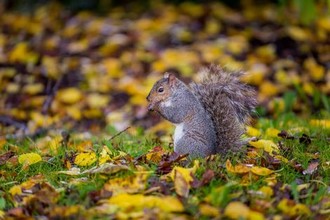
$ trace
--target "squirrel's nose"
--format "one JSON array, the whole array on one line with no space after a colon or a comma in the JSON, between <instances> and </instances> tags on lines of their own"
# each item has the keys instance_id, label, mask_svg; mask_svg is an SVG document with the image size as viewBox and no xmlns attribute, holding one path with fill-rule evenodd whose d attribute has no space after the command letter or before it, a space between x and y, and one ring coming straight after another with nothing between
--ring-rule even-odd
<instances>
[{"instance_id":1,"label":"squirrel's nose","mask_svg":"<svg viewBox=\"0 0 330 220\"><path fill-rule=\"evenodd\" d=\"M150 103L148 106L148 111L153 111L153 105Z\"/></svg>"}]
</instances>

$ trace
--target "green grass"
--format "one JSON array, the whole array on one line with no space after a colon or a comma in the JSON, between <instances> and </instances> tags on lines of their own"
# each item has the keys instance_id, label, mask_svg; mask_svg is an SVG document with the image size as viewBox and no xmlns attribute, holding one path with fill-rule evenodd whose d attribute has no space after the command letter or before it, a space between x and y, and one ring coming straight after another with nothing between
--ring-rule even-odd
<instances>
[{"instance_id":1,"label":"green grass","mask_svg":"<svg viewBox=\"0 0 330 220\"><path fill-rule=\"evenodd\" d=\"M330 181L329 168L322 166L330 160L329 138L330 130L311 126L308 119L299 118L293 114L282 114L273 120L260 117L256 125L261 131L261 138L271 139L277 144L281 143L282 147L279 154L291 161L301 165L302 169L306 169L311 161L317 157L320 164L314 175L304 175L289 163L283 163L274 171L278 174L276 182L286 185L293 200L308 205L318 204L323 197L327 190L327 185ZM0 206L4 211L14 207L9 194L7 193L12 186L20 184L31 177L41 174L49 184L60 190L59 205L82 205L89 208L94 204L89 196L91 192L100 190L108 179L130 175L132 171L124 171L109 175L93 174L86 174L78 176L70 176L56 173L66 169L63 161L70 152L65 146L60 146L58 154L49 155L48 160L31 165L27 168L23 169L22 165L12 166L4 163L0 168L7 175L0 178L1 194ZM211 160L200 159L200 166L195 173L196 179L201 179L205 171L209 169L213 170L217 176L210 183L202 187L191 190L189 198L185 204L186 210L189 214L194 215L198 212L197 208L200 201L208 201L212 206L223 208L231 201L236 200L248 203L253 200L250 191L255 191L268 184L267 176L258 178L248 185L240 185L241 176L227 172L225 163L228 158L233 164L244 163L247 159L245 152L226 155L217 155ZM142 131L136 136L131 136L125 133L112 140L92 138L94 150L98 155L104 145L110 149L114 156L119 155L121 150L131 156L132 160L127 165L132 165L134 159L146 153L160 143L154 143L144 136ZM38 152L35 147L35 142L31 140L20 141L10 140L4 146L5 151L17 146L17 154L32 152ZM295 140L285 140L281 138L266 138L265 133L268 128L274 128L287 131L294 136ZM305 133L313 141L308 145L300 143L299 139ZM147 163L141 165L147 170L154 172L157 168L157 164ZM298 189L298 185L304 183L310 184L304 191ZM72 181L77 178L86 178L78 184L73 184ZM256 164L260 165L265 157L256 158ZM117 132L110 128L109 134L113 135ZM170 150L167 143L162 143L165 149ZM151 176L159 177L155 172ZM88 169L94 165L82 169ZM193 166L188 163L188 167Z\"/></svg>"}]
</instances>

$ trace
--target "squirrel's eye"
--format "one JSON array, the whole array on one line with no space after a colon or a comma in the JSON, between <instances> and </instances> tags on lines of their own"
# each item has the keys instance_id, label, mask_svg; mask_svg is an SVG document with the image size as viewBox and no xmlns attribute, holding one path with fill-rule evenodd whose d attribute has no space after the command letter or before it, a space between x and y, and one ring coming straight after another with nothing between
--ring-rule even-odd
<instances>
[{"instance_id":1,"label":"squirrel's eye","mask_svg":"<svg viewBox=\"0 0 330 220\"><path fill-rule=\"evenodd\" d=\"M159 89L158 87L158 92L161 93L165 90L163 89L165 88L161 87Z\"/></svg>"}]
</instances>

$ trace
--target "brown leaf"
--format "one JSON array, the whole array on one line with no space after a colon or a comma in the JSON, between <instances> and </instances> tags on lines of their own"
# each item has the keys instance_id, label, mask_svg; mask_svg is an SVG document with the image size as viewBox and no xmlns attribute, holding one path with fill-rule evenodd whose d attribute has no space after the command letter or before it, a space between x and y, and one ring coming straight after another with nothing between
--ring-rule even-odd
<instances>
[{"instance_id":1,"label":"brown leaf","mask_svg":"<svg viewBox=\"0 0 330 220\"><path fill-rule=\"evenodd\" d=\"M308 135L304 134L299 138L299 143L307 145L311 144L311 139Z\"/></svg>"},{"instance_id":2,"label":"brown leaf","mask_svg":"<svg viewBox=\"0 0 330 220\"><path fill-rule=\"evenodd\" d=\"M192 183L192 187L194 188L198 188L208 184L213 178L214 178L215 174L213 170L208 169L208 170L205 171L200 181L199 182L196 178Z\"/></svg>"},{"instance_id":3,"label":"brown leaf","mask_svg":"<svg viewBox=\"0 0 330 220\"><path fill-rule=\"evenodd\" d=\"M279 133L278 132L278 136L284 139L289 139L293 140L294 138L295 137L289 134L288 133L287 131L283 130Z\"/></svg>"},{"instance_id":4,"label":"brown leaf","mask_svg":"<svg viewBox=\"0 0 330 220\"><path fill-rule=\"evenodd\" d=\"M309 174L311 175L312 174L317 170L319 163L319 161L317 160L312 161L308 166L307 169L306 169L303 171L302 172L304 175Z\"/></svg>"},{"instance_id":5,"label":"brown leaf","mask_svg":"<svg viewBox=\"0 0 330 220\"><path fill-rule=\"evenodd\" d=\"M1 155L0 156L0 165L1 165L5 164L8 160L9 159L15 155L16 154L12 151L10 151L5 153Z\"/></svg>"},{"instance_id":6,"label":"brown leaf","mask_svg":"<svg viewBox=\"0 0 330 220\"><path fill-rule=\"evenodd\" d=\"M21 207L15 207L17 208L13 208L9 210L8 210L6 214L11 217L23 219L29 218L26 215L26 210L25 210Z\"/></svg>"},{"instance_id":7,"label":"brown leaf","mask_svg":"<svg viewBox=\"0 0 330 220\"><path fill-rule=\"evenodd\" d=\"M174 163L179 161L188 156L188 154L183 155L179 155L178 153L173 152L170 154L163 155L162 159L159 164L157 169L157 173L160 174L165 174L170 173L174 165Z\"/></svg>"}]
</instances>

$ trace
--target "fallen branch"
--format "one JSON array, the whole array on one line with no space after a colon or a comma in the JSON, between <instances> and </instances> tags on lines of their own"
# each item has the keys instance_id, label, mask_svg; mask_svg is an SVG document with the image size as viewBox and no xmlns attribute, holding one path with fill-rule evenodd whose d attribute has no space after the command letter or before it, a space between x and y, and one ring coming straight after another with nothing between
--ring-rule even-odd
<instances>
[{"instance_id":1,"label":"fallen branch","mask_svg":"<svg viewBox=\"0 0 330 220\"><path fill-rule=\"evenodd\" d=\"M128 127L123 130L119 132L113 136L107 141L109 141L113 140L115 138L125 132L132 127L129 127L131 126Z\"/></svg>"}]
</instances>

